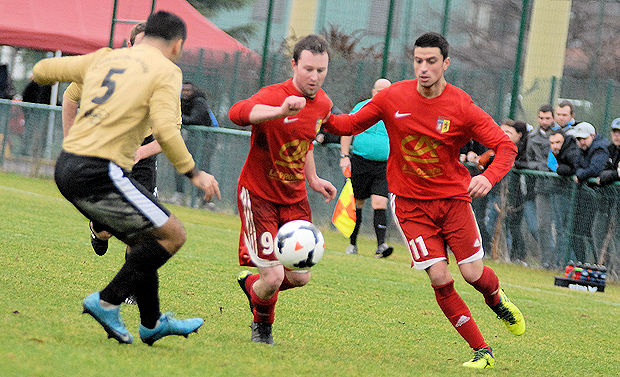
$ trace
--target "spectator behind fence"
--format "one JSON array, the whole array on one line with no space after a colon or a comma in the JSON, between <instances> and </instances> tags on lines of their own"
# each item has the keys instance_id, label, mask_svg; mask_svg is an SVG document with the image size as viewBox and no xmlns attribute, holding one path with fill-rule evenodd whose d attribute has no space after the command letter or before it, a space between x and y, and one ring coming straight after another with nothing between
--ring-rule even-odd
<instances>
[{"instance_id":1,"label":"spectator behind fence","mask_svg":"<svg viewBox=\"0 0 620 377\"><path fill-rule=\"evenodd\" d=\"M568 220L570 212L570 206L566 206L567 195L570 191L569 185L572 186L572 182L567 178L553 180L554 189L551 195L552 216L555 224L556 247L551 264L557 267L570 259L570 249L568 243L570 231ZM549 136L550 148L556 159L557 163L557 174L566 177L574 175L576 163L579 156L579 149L574 138L570 135L566 135L562 129L559 128L552 131Z\"/></svg>"},{"instance_id":2,"label":"spectator behind fence","mask_svg":"<svg viewBox=\"0 0 620 377\"><path fill-rule=\"evenodd\" d=\"M580 149L576 165L576 170L574 179L578 184L585 183L590 178L598 177L602 172L609 157L608 140L596 134L596 130L592 124L585 122L581 122L574 127L573 134L577 140L577 144ZM593 221L602 204L597 199L591 191L580 189L577 193L577 197L575 205L574 230L572 233L572 243L574 250L575 256L578 261L586 262L587 250L591 250L595 262L598 258L597 251L593 246L591 233Z\"/></svg>"},{"instance_id":3,"label":"spectator behind fence","mask_svg":"<svg viewBox=\"0 0 620 377\"><path fill-rule=\"evenodd\" d=\"M514 172L506 177L508 186L506 202L505 207L498 199L498 193L492 190L486 210L485 223L488 233L494 237L496 235L497 219L499 214L498 209L502 208L506 213L505 222L507 231L506 234L506 241L511 261L525 263L526 252L521 227L521 222L523 218L526 187L524 177L520 174ZM518 153L513 166L518 169L527 168L527 161L526 150L528 138L527 126L525 122L506 119L501 122L500 127L518 147Z\"/></svg>"},{"instance_id":4,"label":"spectator behind fence","mask_svg":"<svg viewBox=\"0 0 620 377\"><path fill-rule=\"evenodd\" d=\"M23 110L25 123L24 126L24 132L22 138L21 154L26 155L31 155L41 148L37 148L38 142L42 135L43 124L41 119L43 119L41 110L24 107ZM31 80L22 93L22 98L23 102L43 104L50 104L51 90L51 85L41 85L32 80ZM40 132L36 132L38 128Z\"/></svg>"},{"instance_id":5,"label":"spectator behind fence","mask_svg":"<svg viewBox=\"0 0 620 377\"><path fill-rule=\"evenodd\" d=\"M0 64L0 99L10 99L13 97L14 91L11 78L8 70L8 66L5 64Z\"/></svg>"},{"instance_id":6,"label":"spectator behind fence","mask_svg":"<svg viewBox=\"0 0 620 377\"><path fill-rule=\"evenodd\" d=\"M572 130L574 126L578 123L574 117L574 108L572 103L568 101L562 101L557 105L554 119L556 123L560 126L566 135L572 134Z\"/></svg>"},{"instance_id":7,"label":"spectator behind fence","mask_svg":"<svg viewBox=\"0 0 620 377\"><path fill-rule=\"evenodd\" d=\"M609 184L620 180L620 118L615 118L611 125L610 137L612 142L608 145L609 158L605 167L598 179L598 185L604 185Z\"/></svg>"},{"instance_id":8,"label":"spectator behind fence","mask_svg":"<svg viewBox=\"0 0 620 377\"><path fill-rule=\"evenodd\" d=\"M533 170L548 172L555 171L557 163L553 155L550 150L549 137L550 132L554 129L561 129L554 121L553 110L552 105L542 105L538 111L538 119L539 127L530 134L527 146L527 153L528 167ZM551 233L552 225L552 214L550 202L550 198L552 191L552 185L549 184L549 178L545 177L536 177L534 187L535 195L536 215L538 227L537 241L541 258L540 262L545 267L550 267L554 248L553 238Z\"/></svg>"},{"instance_id":9,"label":"spectator behind fence","mask_svg":"<svg viewBox=\"0 0 620 377\"><path fill-rule=\"evenodd\" d=\"M213 113L209 107L206 98L206 94L196 85L192 82L187 80L183 82L181 97L181 102L182 124L185 126L195 126L218 127L219 125ZM206 171L210 171L210 160L214 150L215 146L208 143L202 149L198 150L198 138L190 138L189 135L198 135L183 128L182 135L190 151L196 158L202 169ZM172 201L178 204L184 204L183 194L185 191L185 178L181 175L176 175L176 191L173 197ZM211 140L208 137L201 140Z\"/></svg>"},{"instance_id":10,"label":"spectator behind fence","mask_svg":"<svg viewBox=\"0 0 620 377\"><path fill-rule=\"evenodd\" d=\"M362 214L365 201L370 197L374 215L373 220L377 243L376 257L387 257L393 253L393 247L385 244L385 238L387 227L387 220L386 211L388 203L388 187L386 175L387 163L389 152L389 139L383 121L379 121L373 126L353 138L352 136L341 136L341 152L339 164L345 177L350 173L356 206L356 225L350 237L350 244L346 249L346 254L357 254L357 236L362 223ZM376 81L371 92L373 97L381 91L392 84L389 80L381 78ZM356 104L351 113L355 113L370 101L370 98Z\"/></svg>"}]
</instances>

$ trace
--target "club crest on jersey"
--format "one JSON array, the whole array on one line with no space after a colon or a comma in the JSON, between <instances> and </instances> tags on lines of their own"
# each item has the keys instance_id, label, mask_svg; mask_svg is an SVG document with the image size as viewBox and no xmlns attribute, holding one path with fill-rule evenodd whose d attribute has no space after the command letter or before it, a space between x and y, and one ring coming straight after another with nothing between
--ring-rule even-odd
<instances>
[{"instance_id":1,"label":"club crest on jersey","mask_svg":"<svg viewBox=\"0 0 620 377\"><path fill-rule=\"evenodd\" d=\"M316 121L315 134L318 134L321 128L323 121L323 119L319 119Z\"/></svg>"},{"instance_id":2,"label":"club crest on jersey","mask_svg":"<svg viewBox=\"0 0 620 377\"><path fill-rule=\"evenodd\" d=\"M437 131L441 133L445 133L449 131L450 125L450 121L449 119L441 118L441 117L437 119L436 127Z\"/></svg>"}]
</instances>

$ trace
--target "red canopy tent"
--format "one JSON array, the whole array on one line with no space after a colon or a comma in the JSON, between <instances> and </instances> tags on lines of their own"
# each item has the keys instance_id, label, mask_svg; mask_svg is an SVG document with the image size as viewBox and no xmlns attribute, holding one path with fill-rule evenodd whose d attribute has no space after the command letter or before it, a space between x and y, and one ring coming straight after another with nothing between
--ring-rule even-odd
<instances>
[{"instance_id":1,"label":"red canopy tent","mask_svg":"<svg viewBox=\"0 0 620 377\"><path fill-rule=\"evenodd\" d=\"M6 45L52 51L60 50L68 54L85 54L107 46L109 42L114 0L65 0L61 1L43 0L0 0L0 45ZM202 48L208 51L217 51L227 53L242 52L251 53L249 49L224 32L203 16L185 0L157 0L155 10L164 10L172 12L181 17L187 23L188 37L184 46L184 50L196 50ZM118 0L116 18L124 20L146 20L151 10L153 0ZM133 24L117 23L114 32L114 47L120 47L127 38Z\"/></svg>"}]
</instances>

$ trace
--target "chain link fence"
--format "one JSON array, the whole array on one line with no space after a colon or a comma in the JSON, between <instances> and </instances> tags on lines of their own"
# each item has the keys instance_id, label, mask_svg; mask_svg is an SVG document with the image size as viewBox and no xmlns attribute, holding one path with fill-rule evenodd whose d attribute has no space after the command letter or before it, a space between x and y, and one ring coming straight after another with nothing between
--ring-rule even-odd
<instances>
[{"instance_id":1,"label":"chain link fence","mask_svg":"<svg viewBox=\"0 0 620 377\"><path fill-rule=\"evenodd\" d=\"M620 233L618 229L619 218L620 182L603 188L575 184L572 180L549 173L513 169L485 198L477 199L472 203L482 235L487 256L506 261L550 268L562 268L568 260L605 264L610 272L610 277L617 279L620 272ZM158 192L162 201L229 213L237 213L236 194L237 180L250 147L250 133L246 130L189 126L184 128L186 142L199 167L215 175L220 185L223 200L212 203L203 203L199 193L183 176L179 176L164 155L158 158ZM6 172L11 171L27 176L53 177L54 161L61 149L62 133L59 107L0 100L0 168ZM340 189L345 183L338 164L340 151L336 145L316 146L315 153L317 172ZM335 203L325 203L323 197L308 189L314 222L323 227L329 226ZM371 209L366 205L362 233L372 234L373 230ZM387 237L396 243L401 240L394 224L389 224Z\"/></svg>"}]
</instances>

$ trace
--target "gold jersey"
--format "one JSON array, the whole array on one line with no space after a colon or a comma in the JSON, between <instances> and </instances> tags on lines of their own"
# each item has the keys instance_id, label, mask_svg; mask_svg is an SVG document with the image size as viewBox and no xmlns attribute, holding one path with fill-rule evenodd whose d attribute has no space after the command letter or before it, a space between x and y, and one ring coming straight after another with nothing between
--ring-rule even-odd
<instances>
[{"instance_id":1,"label":"gold jersey","mask_svg":"<svg viewBox=\"0 0 620 377\"><path fill-rule=\"evenodd\" d=\"M181 138L179 119L179 105L182 82L181 69L164 56L158 49L143 43L135 47L113 50L106 48L81 56L45 59L36 64L33 70L34 80L47 85L56 81L70 81L83 85L81 96L81 109L72 128L63 143L63 149L73 154L99 157L111 160L124 169L132 170L135 152L151 129L166 155L179 173L189 172L196 164Z\"/></svg>"}]
</instances>

